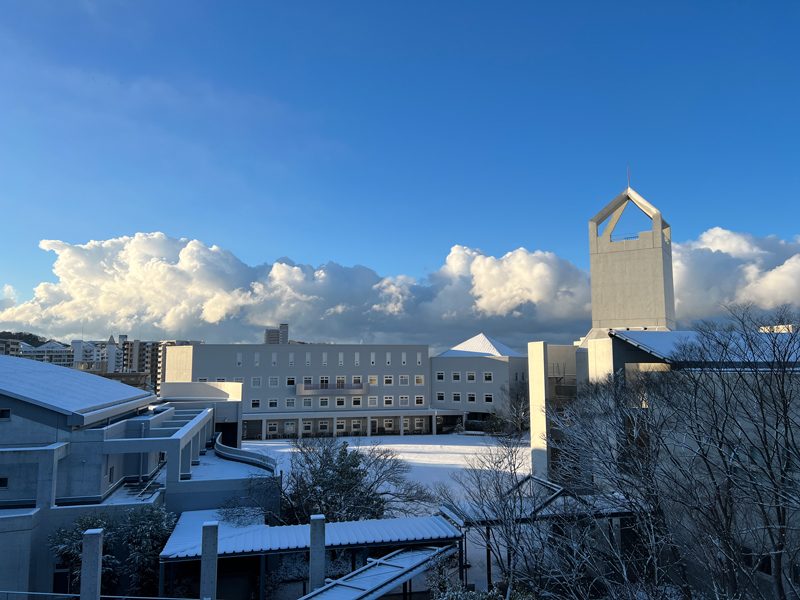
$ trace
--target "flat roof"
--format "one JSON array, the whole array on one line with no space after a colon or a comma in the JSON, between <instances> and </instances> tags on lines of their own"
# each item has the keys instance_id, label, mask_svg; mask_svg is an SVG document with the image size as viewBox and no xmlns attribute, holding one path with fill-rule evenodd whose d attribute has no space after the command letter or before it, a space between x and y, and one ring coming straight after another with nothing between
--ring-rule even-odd
<instances>
[{"instance_id":1,"label":"flat roof","mask_svg":"<svg viewBox=\"0 0 800 600\"><path fill-rule=\"evenodd\" d=\"M236 527L220 520L216 510L184 511L159 557L163 560L185 560L200 557L202 553L202 526L206 521L219 521L218 538L218 556L290 552L301 552L310 548L310 525L300 525L272 527L262 524L258 524ZM330 523L325 524L326 547L356 547L379 544L430 543L452 542L461 538L461 532L442 516L417 517Z\"/></svg>"},{"instance_id":2,"label":"flat roof","mask_svg":"<svg viewBox=\"0 0 800 600\"><path fill-rule=\"evenodd\" d=\"M28 402L64 414L84 414L141 399L143 404L157 399L153 394L100 376L65 367L23 358L0 356L0 394Z\"/></svg>"}]
</instances>

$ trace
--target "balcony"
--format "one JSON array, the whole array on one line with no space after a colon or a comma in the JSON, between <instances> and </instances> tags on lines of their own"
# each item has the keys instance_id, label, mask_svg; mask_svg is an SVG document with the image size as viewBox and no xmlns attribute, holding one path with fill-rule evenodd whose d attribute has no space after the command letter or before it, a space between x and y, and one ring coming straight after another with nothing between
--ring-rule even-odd
<instances>
[{"instance_id":1,"label":"balcony","mask_svg":"<svg viewBox=\"0 0 800 600\"><path fill-rule=\"evenodd\" d=\"M368 394L369 390L369 383L352 384L331 382L332 383L306 384L296 384L296 396L312 396L359 395Z\"/></svg>"}]
</instances>

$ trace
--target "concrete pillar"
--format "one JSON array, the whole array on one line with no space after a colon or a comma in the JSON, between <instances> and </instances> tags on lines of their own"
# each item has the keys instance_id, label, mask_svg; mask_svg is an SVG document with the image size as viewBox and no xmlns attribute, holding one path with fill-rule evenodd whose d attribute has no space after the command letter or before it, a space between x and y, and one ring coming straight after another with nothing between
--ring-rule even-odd
<instances>
[{"instance_id":1,"label":"concrete pillar","mask_svg":"<svg viewBox=\"0 0 800 600\"><path fill-rule=\"evenodd\" d=\"M547 421L545 412L549 403L548 361L547 342L530 342L528 346L529 398L530 410L530 431L532 466L532 472L542 478L548 478L547 441Z\"/></svg>"},{"instance_id":2,"label":"concrete pillar","mask_svg":"<svg viewBox=\"0 0 800 600\"><path fill-rule=\"evenodd\" d=\"M325 515L312 515L310 522L310 543L309 566L309 580L310 592L325 586Z\"/></svg>"},{"instance_id":3,"label":"concrete pillar","mask_svg":"<svg viewBox=\"0 0 800 600\"><path fill-rule=\"evenodd\" d=\"M216 600L217 586L218 531L219 525L217 521L208 521L203 523L202 538L201 573L200 584L200 600Z\"/></svg>"},{"instance_id":4,"label":"concrete pillar","mask_svg":"<svg viewBox=\"0 0 800 600\"><path fill-rule=\"evenodd\" d=\"M198 432L192 437L191 444L191 465L200 465L199 457L200 453L201 437L200 432Z\"/></svg>"},{"instance_id":5,"label":"concrete pillar","mask_svg":"<svg viewBox=\"0 0 800 600\"><path fill-rule=\"evenodd\" d=\"M335 415L333 418L333 434L332 432L333 437L338 437L338 431L337 427L338 423L338 419Z\"/></svg>"},{"instance_id":6,"label":"concrete pillar","mask_svg":"<svg viewBox=\"0 0 800 600\"><path fill-rule=\"evenodd\" d=\"M400 431L400 436L404 436L404 418L402 414L401 414L399 418L400 424L399 423Z\"/></svg>"},{"instance_id":7,"label":"concrete pillar","mask_svg":"<svg viewBox=\"0 0 800 600\"><path fill-rule=\"evenodd\" d=\"M367 420L367 437L371 437L372 425L371 427L372 419L371 417L367 417L366 422Z\"/></svg>"},{"instance_id":8,"label":"concrete pillar","mask_svg":"<svg viewBox=\"0 0 800 600\"><path fill-rule=\"evenodd\" d=\"M101 591L103 529L91 529L84 532L83 539L80 590L80 600L99 600Z\"/></svg>"},{"instance_id":9,"label":"concrete pillar","mask_svg":"<svg viewBox=\"0 0 800 600\"><path fill-rule=\"evenodd\" d=\"M36 504L36 508L50 508L55 506L57 476L58 466L58 453L54 450L48 450L41 451L38 462L37 491Z\"/></svg>"},{"instance_id":10,"label":"concrete pillar","mask_svg":"<svg viewBox=\"0 0 800 600\"><path fill-rule=\"evenodd\" d=\"M434 414L431 418L431 434L434 436L438 435L437 434L437 414L434 410Z\"/></svg>"},{"instance_id":11,"label":"concrete pillar","mask_svg":"<svg viewBox=\"0 0 800 600\"><path fill-rule=\"evenodd\" d=\"M187 443L180 451L179 455L180 459L180 479L191 479L191 467L192 447L192 443Z\"/></svg>"},{"instance_id":12,"label":"concrete pillar","mask_svg":"<svg viewBox=\"0 0 800 600\"><path fill-rule=\"evenodd\" d=\"M265 417L262 421L261 426L261 439L263 440L267 439L268 434L267 429L267 420Z\"/></svg>"}]
</instances>

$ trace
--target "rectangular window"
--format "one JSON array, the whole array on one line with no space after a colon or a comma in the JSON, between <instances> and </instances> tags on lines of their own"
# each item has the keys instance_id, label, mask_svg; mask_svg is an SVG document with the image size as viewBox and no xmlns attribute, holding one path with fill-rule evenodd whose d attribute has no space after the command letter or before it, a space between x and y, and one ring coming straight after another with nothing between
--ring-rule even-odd
<instances>
[{"instance_id":1,"label":"rectangular window","mask_svg":"<svg viewBox=\"0 0 800 600\"><path fill-rule=\"evenodd\" d=\"M377 407L378 403L378 397L376 396L369 396L368 399L368 406L373 407Z\"/></svg>"},{"instance_id":2,"label":"rectangular window","mask_svg":"<svg viewBox=\"0 0 800 600\"><path fill-rule=\"evenodd\" d=\"M208 379L206 378L198 378L198 382L208 382Z\"/></svg>"},{"instance_id":3,"label":"rectangular window","mask_svg":"<svg viewBox=\"0 0 800 600\"><path fill-rule=\"evenodd\" d=\"M329 377L327 376L320 376L320 389L328 389L329 385Z\"/></svg>"},{"instance_id":4,"label":"rectangular window","mask_svg":"<svg viewBox=\"0 0 800 600\"><path fill-rule=\"evenodd\" d=\"M254 366L258 367L260 362L260 352L255 352L254 355Z\"/></svg>"},{"instance_id":5,"label":"rectangular window","mask_svg":"<svg viewBox=\"0 0 800 600\"><path fill-rule=\"evenodd\" d=\"M384 378L384 386L392 386L393 384L393 375L385 375Z\"/></svg>"},{"instance_id":6,"label":"rectangular window","mask_svg":"<svg viewBox=\"0 0 800 600\"><path fill-rule=\"evenodd\" d=\"M393 419L384 419L383 421L384 425L384 429L388 430L392 430L394 425L394 423Z\"/></svg>"},{"instance_id":7,"label":"rectangular window","mask_svg":"<svg viewBox=\"0 0 800 600\"><path fill-rule=\"evenodd\" d=\"M278 387L279 385L279 377L275 376L270 376L268 382L269 380L269 387Z\"/></svg>"},{"instance_id":8,"label":"rectangular window","mask_svg":"<svg viewBox=\"0 0 800 600\"><path fill-rule=\"evenodd\" d=\"M404 418L403 421L403 426L404 430L409 430L409 420L408 418Z\"/></svg>"},{"instance_id":9,"label":"rectangular window","mask_svg":"<svg viewBox=\"0 0 800 600\"><path fill-rule=\"evenodd\" d=\"M392 353L388 352L386 354L386 363L387 365L391 365L391 354Z\"/></svg>"},{"instance_id":10,"label":"rectangular window","mask_svg":"<svg viewBox=\"0 0 800 600\"><path fill-rule=\"evenodd\" d=\"M415 396L415 405L419 406L424 405L424 396Z\"/></svg>"},{"instance_id":11,"label":"rectangular window","mask_svg":"<svg viewBox=\"0 0 800 600\"><path fill-rule=\"evenodd\" d=\"M328 431L329 427L329 422L327 421L320 421L318 424L318 430L321 431Z\"/></svg>"},{"instance_id":12,"label":"rectangular window","mask_svg":"<svg viewBox=\"0 0 800 600\"><path fill-rule=\"evenodd\" d=\"M236 365L237 367L241 367L242 365L242 353L240 352L238 352L236 356Z\"/></svg>"},{"instance_id":13,"label":"rectangular window","mask_svg":"<svg viewBox=\"0 0 800 600\"><path fill-rule=\"evenodd\" d=\"M295 429L295 423L293 422L286 422L284 425L284 429L285 433L294 433Z\"/></svg>"},{"instance_id":14,"label":"rectangular window","mask_svg":"<svg viewBox=\"0 0 800 600\"><path fill-rule=\"evenodd\" d=\"M485 393L484 398L485 403L492 403L493 401L493 395L491 394L486 394Z\"/></svg>"},{"instance_id":15,"label":"rectangular window","mask_svg":"<svg viewBox=\"0 0 800 600\"><path fill-rule=\"evenodd\" d=\"M466 381L469 382L474 382L476 381L475 372L467 372L466 375Z\"/></svg>"},{"instance_id":16,"label":"rectangular window","mask_svg":"<svg viewBox=\"0 0 800 600\"><path fill-rule=\"evenodd\" d=\"M523 383L526 379L525 380L526 374L525 372L522 372L522 379Z\"/></svg>"},{"instance_id":17,"label":"rectangular window","mask_svg":"<svg viewBox=\"0 0 800 600\"><path fill-rule=\"evenodd\" d=\"M378 376L376 375L369 375L368 378L368 383L371 385L377 385L378 383Z\"/></svg>"},{"instance_id":18,"label":"rectangular window","mask_svg":"<svg viewBox=\"0 0 800 600\"><path fill-rule=\"evenodd\" d=\"M295 398L287 398L286 401L286 408L295 408Z\"/></svg>"},{"instance_id":19,"label":"rectangular window","mask_svg":"<svg viewBox=\"0 0 800 600\"><path fill-rule=\"evenodd\" d=\"M294 366L294 354L295 353L291 352L289 354L289 366Z\"/></svg>"},{"instance_id":20,"label":"rectangular window","mask_svg":"<svg viewBox=\"0 0 800 600\"><path fill-rule=\"evenodd\" d=\"M439 381L444 381L444 372L436 372L436 380Z\"/></svg>"},{"instance_id":21,"label":"rectangular window","mask_svg":"<svg viewBox=\"0 0 800 600\"><path fill-rule=\"evenodd\" d=\"M278 407L278 399L276 398L272 398L268 399L268 408L273 409L277 409Z\"/></svg>"},{"instance_id":22,"label":"rectangular window","mask_svg":"<svg viewBox=\"0 0 800 600\"><path fill-rule=\"evenodd\" d=\"M241 377L237 377L232 380L236 383L243 383L244 379Z\"/></svg>"},{"instance_id":23,"label":"rectangular window","mask_svg":"<svg viewBox=\"0 0 800 600\"><path fill-rule=\"evenodd\" d=\"M251 387L254 388L261 388L262 382L262 378L260 377L252 377L251 380Z\"/></svg>"},{"instance_id":24,"label":"rectangular window","mask_svg":"<svg viewBox=\"0 0 800 600\"><path fill-rule=\"evenodd\" d=\"M453 402L460 402L461 400L461 395L459 392L455 392L452 394L452 398Z\"/></svg>"},{"instance_id":25,"label":"rectangular window","mask_svg":"<svg viewBox=\"0 0 800 600\"><path fill-rule=\"evenodd\" d=\"M423 429L424 427L424 418L415 418L415 429Z\"/></svg>"},{"instance_id":26,"label":"rectangular window","mask_svg":"<svg viewBox=\"0 0 800 600\"><path fill-rule=\"evenodd\" d=\"M260 408L260 399L254 398L255 399L251 399L251 408L253 409Z\"/></svg>"},{"instance_id":27,"label":"rectangular window","mask_svg":"<svg viewBox=\"0 0 800 600\"><path fill-rule=\"evenodd\" d=\"M296 379L294 376L290 376L286 378L286 383L287 387L296 385Z\"/></svg>"},{"instance_id":28,"label":"rectangular window","mask_svg":"<svg viewBox=\"0 0 800 600\"><path fill-rule=\"evenodd\" d=\"M404 386L408 386L409 384L409 376L407 375L400 375L399 378L399 385Z\"/></svg>"},{"instance_id":29,"label":"rectangular window","mask_svg":"<svg viewBox=\"0 0 800 600\"><path fill-rule=\"evenodd\" d=\"M421 365L422 363L422 354L423 353L419 352L417 354L417 365Z\"/></svg>"},{"instance_id":30,"label":"rectangular window","mask_svg":"<svg viewBox=\"0 0 800 600\"><path fill-rule=\"evenodd\" d=\"M356 430L360 430L361 428L361 421L359 420L353 420L351 423L351 429Z\"/></svg>"},{"instance_id":31,"label":"rectangular window","mask_svg":"<svg viewBox=\"0 0 800 600\"><path fill-rule=\"evenodd\" d=\"M355 352L355 366L359 366L360 360L360 352Z\"/></svg>"},{"instance_id":32,"label":"rectangular window","mask_svg":"<svg viewBox=\"0 0 800 600\"><path fill-rule=\"evenodd\" d=\"M406 352L402 352L401 355L401 361L402 365L406 365L407 361L407 357Z\"/></svg>"},{"instance_id":33,"label":"rectangular window","mask_svg":"<svg viewBox=\"0 0 800 600\"><path fill-rule=\"evenodd\" d=\"M323 352L322 355L322 364L323 366L327 366L327 352Z\"/></svg>"},{"instance_id":34,"label":"rectangular window","mask_svg":"<svg viewBox=\"0 0 800 600\"><path fill-rule=\"evenodd\" d=\"M8 487L8 478L4 477L2 478L0 478L0 489L7 489Z\"/></svg>"},{"instance_id":35,"label":"rectangular window","mask_svg":"<svg viewBox=\"0 0 800 600\"><path fill-rule=\"evenodd\" d=\"M306 366L310 366L311 364L311 352L306 352Z\"/></svg>"},{"instance_id":36,"label":"rectangular window","mask_svg":"<svg viewBox=\"0 0 800 600\"><path fill-rule=\"evenodd\" d=\"M362 377L359 375L356 375L352 376L352 383L355 384L361 384L362 382Z\"/></svg>"},{"instance_id":37,"label":"rectangular window","mask_svg":"<svg viewBox=\"0 0 800 600\"><path fill-rule=\"evenodd\" d=\"M303 432L311 432L312 430L312 423L308 421L303 421Z\"/></svg>"},{"instance_id":38,"label":"rectangular window","mask_svg":"<svg viewBox=\"0 0 800 600\"><path fill-rule=\"evenodd\" d=\"M452 372L451 377L452 375L452 381L454 382L458 382L461 380L460 376L460 372Z\"/></svg>"},{"instance_id":39,"label":"rectangular window","mask_svg":"<svg viewBox=\"0 0 800 600\"><path fill-rule=\"evenodd\" d=\"M515 381L518 381L519 373L515 373Z\"/></svg>"},{"instance_id":40,"label":"rectangular window","mask_svg":"<svg viewBox=\"0 0 800 600\"><path fill-rule=\"evenodd\" d=\"M343 366L344 362L344 354L343 352L339 352L339 366Z\"/></svg>"},{"instance_id":41,"label":"rectangular window","mask_svg":"<svg viewBox=\"0 0 800 600\"><path fill-rule=\"evenodd\" d=\"M376 354L375 352L371 352L370 355L370 359L371 365L375 365Z\"/></svg>"},{"instance_id":42,"label":"rectangular window","mask_svg":"<svg viewBox=\"0 0 800 600\"><path fill-rule=\"evenodd\" d=\"M402 406L408 406L409 404L409 396L399 396L399 405Z\"/></svg>"},{"instance_id":43,"label":"rectangular window","mask_svg":"<svg viewBox=\"0 0 800 600\"><path fill-rule=\"evenodd\" d=\"M278 357L278 353L276 352L272 352L272 366L277 366Z\"/></svg>"},{"instance_id":44,"label":"rectangular window","mask_svg":"<svg viewBox=\"0 0 800 600\"><path fill-rule=\"evenodd\" d=\"M467 396L467 401L470 402L475 402L476 400L476 394L472 393L468 393Z\"/></svg>"},{"instance_id":45,"label":"rectangular window","mask_svg":"<svg viewBox=\"0 0 800 600\"><path fill-rule=\"evenodd\" d=\"M303 379L303 384L306 385L311 385L312 383L312 376L304 376Z\"/></svg>"},{"instance_id":46,"label":"rectangular window","mask_svg":"<svg viewBox=\"0 0 800 600\"><path fill-rule=\"evenodd\" d=\"M361 407L362 405L362 398L360 397L352 397L352 406L355 407Z\"/></svg>"},{"instance_id":47,"label":"rectangular window","mask_svg":"<svg viewBox=\"0 0 800 600\"><path fill-rule=\"evenodd\" d=\"M345 389L346 383L346 377L344 376L336 376L336 388L339 389Z\"/></svg>"},{"instance_id":48,"label":"rectangular window","mask_svg":"<svg viewBox=\"0 0 800 600\"><path fill-rule=\"evenodd\" d=\"M329 407L329 398L319 398L319 407L321 408L325 408Z\"/></svg>"},{"instance_id":49,"label":"rectangular window","mask_svg":"<svg viewBox=\"0 0 800 600\"><path fill-rule=\"evenodd\" d=\"M491 382L493 381L493 377L492 372L484 372L484 382Z\"/></svg>"},{"instance_id":50,"label":"rectangular window","mask_svg":"<svg viewBox=\"0 0 800 600\"><path fill-rule=\"evenodd\" d=\"M222 378L216 378L216 382L224 382L227 380L224 377Z\"/></svg>"},{"instance_id":51,"label":"rectangular window","mask_svg":"<svg viewBox=\"0 0 800 600\"><path fill-rule=\"evenodd\" d=\"M393 396L383 396L384 406L392 406L393 404Z\"/></svg>"},{"instance_id":52,"label":"rectangular window","mask_svg":"<svg viewBox=\"0 0 800 600\"><path fill-rule=\"evenodd\" d=\"M424 375L416 375L415 378L415 385L418 386L423 386L424 384Z\"/></svg>"},{"instance_id":53,"label":"rectangular window","mask_svg":"<svg viewBox=\"0 0 800 600\"><path fill-rule=\"evenodd\" d=\"M437 392L437 401L442 402L445 400L445 396L444 392Z\"/></svg>"},{"instance_id":54,"label":"rectangular window","mask_svg":"<svg viewBox=\"0 0 800 600\"><path fill-rule=\"evenodd\" d=\"M339 407L345 407L346 405L346 398L344 397L336 397L336 406Z\"/></svg>"},{"instance_id":55,"label":"rectangular window","mask_svg":"<svg viewBox=\"0 0 800 600\"><path fill-rule=\"evenodd\" d=\"M277 433L278 429L278 423L276 422L271 422L267 424L267 432L270 433Z\"/></svg>"},{"instance_id":56,"label":"rectangular window","mask_svg":"<svg viewBox=\"0 0 800 600\"><path fill-rule=\"evenodd\" d=\"M337 420L336 427L337 431L344 431L345 427L345 421L341 420Z\"/></svg>"},{"instance_id":57,"label":"rectangular window","mask_svg":"<svg viewBox=\"0 0 800 600\"><path fill-rule=\"evenodd\" d=\"M312 398L310 397L306 397L302 398L303 408L312 408Z\"/></svg>"}]
</instances>

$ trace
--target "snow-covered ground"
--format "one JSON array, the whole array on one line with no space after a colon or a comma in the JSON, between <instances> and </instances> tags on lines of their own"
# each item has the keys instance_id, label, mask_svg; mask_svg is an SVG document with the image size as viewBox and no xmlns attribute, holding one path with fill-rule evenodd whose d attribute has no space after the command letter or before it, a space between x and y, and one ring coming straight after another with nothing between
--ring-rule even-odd
<instances>
[{"instance_id":1,"label":"snow-covered ground","mask_svg":"<svg viewBox=\"0 0 800 600\"><path fill-rule=\"evenodd\" d=\"M442 481L449 484L451 472L466 467L469 459L486 450L488 446L497 444L495 438L488 436L449 435L427 436L374 436L370 437L340 438L352 445L358 444L365 445L379 443L396 451L401 458L411 464L412 470L409 476L416 481L427 484ZM289 460L288 453L292 451L291 442L287 440L267 440L263 441L242 441L242 447L248 450L266 453L279 461L278 468L285 471L289 470ZM524 453L526 460L530 462L530 453Z\"/></svg>"}]
</instances>

